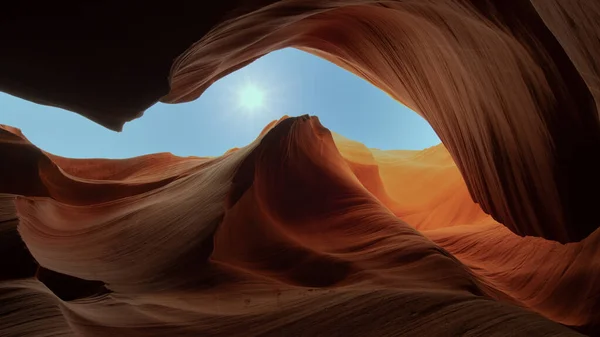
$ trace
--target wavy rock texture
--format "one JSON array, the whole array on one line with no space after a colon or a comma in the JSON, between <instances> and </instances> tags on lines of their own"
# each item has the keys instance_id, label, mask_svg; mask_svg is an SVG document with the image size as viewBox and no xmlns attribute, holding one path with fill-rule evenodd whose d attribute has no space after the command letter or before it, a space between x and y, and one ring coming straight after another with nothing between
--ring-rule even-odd
<instances>
[{"instance_id":1,"label":"wavy rock texture","mask_svg":"<svg viewBox=\"0 0 600 337\"><path fill-rule=\"evenodd\" d=\"M593 0L385 0L252 0L220 1L218 6L174 0L166 8L105 3L71 5L59 3L37 8L46 15L16 16L1 22L0 29L11 32L0 60L0 90L41 103L68 108L116 130L158 100L174 103L196 99L211 83L269 52L284 47L296 47L329 60L365 78L427 119L444 143L461 172L473 199L488 213L516 234L542 237L565 243L583 240L598 227L597 198L588 197L600 189L600 161L590 160L590 155L600 151L600 125L598 118L600 61L600 4ZM51 13L79 10L79 14L54 20Z\"/></svg>"},{"instance_id":2,"label":"wavy rock texture","mask_svg":"<svg viewBox=\"0 0 600 337\"><path fill-rule=\"evenodd\" d=\"M164 154L122 160L66 159L36 149L15 128L2 128L0 146L3 156L10 156L12 179L2 179L0 205L2 220L2 255L16 258L3 260L0 298L3 304L0 331L10 336L35 335L238 335L434 335L438 336L479 335L567 336L579 334L564 325L589 333L599 321L600 231L581 242L565 245L539 238L517 236L485 214L472 199L447 150L441 145L421 151L378 151L331 133L314 117L305 116L272 122L254 143L216 158L180 158Z\"/></svg>"},{"instance_id":3,"label":"wavy rock texture","mask_svg":"<svg viewBox=\"0 0 600 337\"><path fill-rule=\"evenodd\" d=\"M587 196L600 188L599 163L590 163L589 154L600 151L600 126L596 107L590 88L596 91L597 73L587 70L599 68L593 53L598 51L600 30L595 22L600 22L599 2L579 1L571 12L576 18L562 17L563 5L544 0L539 2L541 16L536 9L537 2L515 1L506 2L468 1L302 1L279 2L218 26L179 58L172 68L171 91L163 100L169 102L179 102L194 99L216 79L267 52L287 46L294 46L323 57L365 78L426 118L449 150L464 176L473 198L483 209L517 234L539 236L565 242L581 240L598 227L594 204ZM567 23L585 15L585 20L577 20L586 28L576 30ZM589 81L587 86L577 70L576 65ZM552 34L553 28L562 39L565 47ZM544 24L545 17L555 23L548 28ZM580 44L570 45L574 35Z\"/></svg>"},{"instance_id":4,"label":"wavy rock texture","mask_svg":"<svg viewBox=\"0 0 600 337\"><path fill-rule=\"evenodd\" d=\"M178 158L166 153L123 160L77 160L57 157L35 148L17 130L5 126L0 133L0 249L2 253L0 281L0 329L10 335L250 335L527 335L598 334L599 312L598 206L600 135L600 4L593 0L387 0L258 0L220 1L216 6L175 0L161 7L102 4L79 4L80 14L56 19L53 12L66 10L61 3L35 8L47 15L18 16L0 21L0 29L7 34L0 57L0 90L40 103L68 108L116 131L157 101L176 103L194 99L216 80L273 50L292 46L324 58L364 78L426 118L445 145L418 152L372 150L325 130L314 117L288 118L268 126L256 142L218 158Z\"/></svg>"}]
</instances>

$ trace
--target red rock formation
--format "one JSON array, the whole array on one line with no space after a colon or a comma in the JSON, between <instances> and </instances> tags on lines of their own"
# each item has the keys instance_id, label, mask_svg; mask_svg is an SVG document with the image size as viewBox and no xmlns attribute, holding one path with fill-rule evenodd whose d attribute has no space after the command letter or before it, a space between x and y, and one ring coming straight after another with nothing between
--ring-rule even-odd
<instances>
[{"instance_id":1,"label":"red rock formation","mask_svg":"<svg viewBox=\"0 0 600 337\"><path fill-rule=\"evenodd\" d=\"M488 213L516 234L538 236L565 242L580 241L597 228L596 200L587 196L600 189L600 164L588 158L600 148L598 69L600 7L596 1L534 0L503 1L481 0L425 0L385 1L363 0L242 0L222 2L216 7L173 1L167 9L148 6L78 5L79 14L58 20L22 16L2 22L1 30L15 33L5 41L5 50L0 60L0 90L39 102L73 110L115 130L159 99L173 103L194 99L219 78L273 50L293 46L325 58L365 78L425 117L436 131L458 165L474 200ZM44 9L47 15L63 8L58 3ZM166 79L170 69L170 88Z\"/></svg>"},{"instance_id":2,"label":"red rock formation","mask_svg":"<svg viewBox=\"0 0 600 337\"><path fill-rule=\"evenodd\" d=\"M76 334L93 336L120 335L321 335L490 335L577 335L557 322L585 331L598 323L599 266L589 262L600 257L600 238L597 232L580 243L565 245L539 238L520 238L492 219L472 201L451 157L442 145L421 151L375 151L327 131L314 117L289 118L270 124L254 143L216 158L178 158L167 154L120 160L86 160L57 157L34 148L15 128L3 127L0 148L3 154L28 154L10 158L14 182L3 180L1 197L2 237L13 245L2 246L4 256L14 256L18 259L0 267L6 273L0 281L3 320L0 329L9 335ZM18 244L15 228L27 247Z\"/></svg>"},{"instance_id":3,"label":"red rock formation","mask_svg":"<svg viewBox=\"0 0 600 337\"><path fill-rule=\"evenodd\" d=\"M162 7L138 6L52 3L52 8L37 7L46 17L30 14L0 20L0 30L7 33L0 56L0 90L40 103L68 108L116 131L159 99L173 104L194 99L216 80L271 51L294 46L331 61L368 80L427 119L445 145L420 152L380 152L331 134L313 118L287 119L268 126L256 142L218 158L178 158L166 153L118 161L63 159L34 148L15 128L0 129L0 250L5 258L0 266L0 329L11 334L162 335L189 334L317 334L334 331L349 335L498 334L549 335L574 333L560 324L593 334L599 324L597 192L600 188L600 164L593 156L599 152L600 5L597 1L581 0L387 0L225 0L215 6L174 0ZM66 7L80 13L58 18L52 14Z\"/></svg>"},{"instance_id":4,"label":"red rock formation","mask_svg":"<svg viewBox=\"0 0 600 337\"><path fill-rule=\"evenodd\" d=\"M284 1L218 26L179 58L174 64L171 75L171 91L163 100L169 102L180 102L196 98L205 88L219 78L267 52L287 46L294 46L323 57L367 79L426 118L449 150L461 170L474 199L485 210L517 234L540 236L565 242L582 240L599 225L588 194L600 188L600 180L595 173L600 167L589 163L588 155L600 149L600 127L597 110L589 89L532 4L526 1L489 3L485 1L404 1L379 4L369 1L350 1L330 2L304 1ZM589 25L586 33L597 38L600 31ZM579 66L583 70L595 65L593 59ZM545 14L551 7L546 0L542 6Z\"/></svg>"}]
</instances>

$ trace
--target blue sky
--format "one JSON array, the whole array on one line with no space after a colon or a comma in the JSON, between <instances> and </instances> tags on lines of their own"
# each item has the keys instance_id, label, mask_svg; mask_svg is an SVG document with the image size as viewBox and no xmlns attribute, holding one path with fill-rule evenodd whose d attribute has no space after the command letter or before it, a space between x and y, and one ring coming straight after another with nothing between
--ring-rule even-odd
<instances>
[{"instance_id":1,"label":"blue sky","mask_svg":"<svg viewBox=\"0 0 600 337\"><path fill-rule=\"evenodd\" d=\"M123 158L158 152L170 152L182 156L218 156L230 148L243 146L251 142L267 123L284 115L296 116L304 114L317 115L324 126L351 139L359 141L370 147L382 149L423 149L440 143L439 139L425 120L366 81L324 60L294 49L284 49L270 54L217 82L206 91L202 97L193 102L173 105L160 103L147 110L143 117L126 124L123 131L119 133L104 128L77 114L60 109L35 104L0 92L0 123L20 128L35 145L49 152L66 157L81 158ZM240 101L241 93L250 85L262 92L263 102L261 106L253 109L242 106Z\"/></svg>"}]
</instances>

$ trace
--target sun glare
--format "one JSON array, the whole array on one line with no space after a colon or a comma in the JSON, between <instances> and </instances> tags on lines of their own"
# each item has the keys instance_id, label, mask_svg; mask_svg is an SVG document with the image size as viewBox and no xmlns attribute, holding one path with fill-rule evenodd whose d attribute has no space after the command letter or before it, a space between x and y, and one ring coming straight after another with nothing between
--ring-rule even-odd
<instances>
[{"instance_id":1,"label":"sun glare","mask_svg":"<svg viewBox=\"0 0 600 337\"><path fill-rule=\"evenodd\" d=\"M264 96L264 92L254 85L247 85L240 91L240 102L243 107L252 110L259 108L263 106Z\"/></svg>"}]
</instances>

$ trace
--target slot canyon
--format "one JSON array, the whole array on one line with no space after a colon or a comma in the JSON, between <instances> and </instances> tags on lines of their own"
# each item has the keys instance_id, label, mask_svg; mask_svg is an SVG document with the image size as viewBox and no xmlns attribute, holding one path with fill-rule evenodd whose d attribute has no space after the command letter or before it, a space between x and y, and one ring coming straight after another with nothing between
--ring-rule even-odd
<instances>
[{"instance_id":1,"label":"slot canyon","mask_svg":"<svg viewBox=\"0 0 600 337\"><path fill-rule=\"evenodd\" d=\"M600 178L600 1L588 0L240 0L204 2L175 0L162 3L133 2L10 4L1 20L0 91L36 103L68 110L116 132L158 102L176 104L193 101L218 80L274 51L291 47L312 54L360 76L426 119L443 143L423 150L377 150L328 129L317 116L284 117L269 123L253 142L215 157L183 157L161 152L125 159L74 159L51 154L35 146L18 128L0 124L0 336L579 336L600 336L600 236L598 215ZM158 139L171 137L166 132L154 135Z\"/></svg>"}]
</instances>

